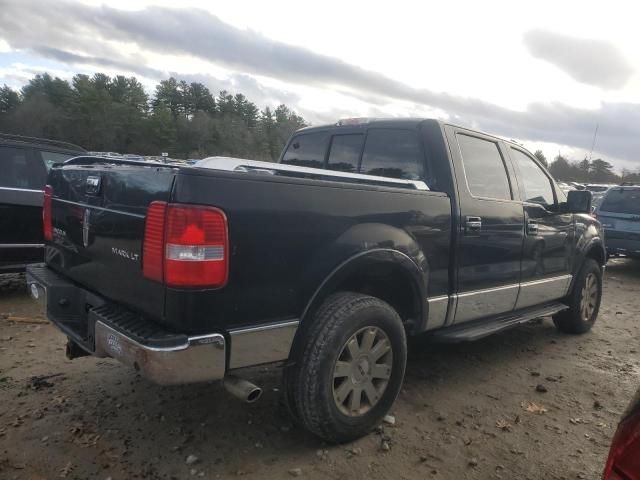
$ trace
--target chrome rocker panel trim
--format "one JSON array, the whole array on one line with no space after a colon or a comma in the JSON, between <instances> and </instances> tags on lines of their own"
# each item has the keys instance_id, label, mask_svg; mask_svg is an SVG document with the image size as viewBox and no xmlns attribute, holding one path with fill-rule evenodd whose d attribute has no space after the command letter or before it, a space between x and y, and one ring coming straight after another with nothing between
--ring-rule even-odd
<instances>
[{"instance_id":1,"label":"chrome rocker panel trim","mask_svg":"<svg viewBox=\"0 0 640 480\"><path fill-rule=\"evenodd\" d=\"M287 360L300 320L292 320L253 327L230 330L230 352L229 369L234 369Z\"/></svg>"},{"instance_id":2,"label":"chrome rocker panel trim","mask_svg":"<svg viewBox=\"0 0 640 480\"><path fill-rule=\"evenodd\" d=\"M520 283L520 289L515 309L524 308L540 304L546 301L559 299L565 297L568 292L573 276L569 274L564 275L524 282Z\"/></svg>"},{"instance_id":3,"label":"chrome rocker panel trim","mask_svg":"<svg viewBox=\"0 0 640 480\"><path fill-rule=\"evenodd\" d=\"M449 306L450 296L448 295L442 295L440 296L427 298L428 306L428 321L426 330L430 330L439 328L445 325L447 318L447 314Z\"/></svg>"}]
</instances>

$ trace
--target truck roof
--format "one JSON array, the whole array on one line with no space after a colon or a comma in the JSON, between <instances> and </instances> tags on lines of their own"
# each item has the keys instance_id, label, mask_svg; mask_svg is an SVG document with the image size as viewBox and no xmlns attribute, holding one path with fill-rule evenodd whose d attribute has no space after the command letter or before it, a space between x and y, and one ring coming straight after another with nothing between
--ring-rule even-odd
<instances>
[{"instance_id":1,"label":"truck roof","mask_svg":"<svg viewBox=\"0 0 640 480\"><path fill-rule=\"evenodd\" d=\"M354 130L365 129L371 127L393 127L398 128L402 127L406 128L416 127L422 123L434 123L440 125L447 125L477 132L489 137L494 138L524 149L528 151L525 147L511 139L508 139L476 129L433 118L425 117L403 117L373 118L362 117L358 118L352 118L342 119L336 122L336 123L305 127L296 131L295 133L311 133L309 132L328 130L334 131L337 129Z\"/></svg>"}]
</instances>

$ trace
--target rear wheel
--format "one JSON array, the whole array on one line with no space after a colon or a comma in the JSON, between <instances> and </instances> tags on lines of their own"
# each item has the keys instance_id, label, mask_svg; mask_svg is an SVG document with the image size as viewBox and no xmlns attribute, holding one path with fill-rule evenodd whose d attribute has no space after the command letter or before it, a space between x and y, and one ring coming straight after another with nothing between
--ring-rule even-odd
<instances>
[{"instance_id":1,"label":"rear wheel","mask_svg":"<svg viewBox=\"0 0 640 480\"><path fill-rule=\"evenodd\" d=\"M327 441L336 443L349 441L367 434L379 424L394 402L401 388L406 364L406 336L400 317L391 306L377 298L355 293L340 293L329 296L314 316L299 363L291 370L286 393L291 408L305 428Z\"/></svg>"},{"instance_id":2,"label":"rear wheel","mask_svg":"<svg viewBox=\"0 0 640 480\"><path fill-rule=\"evenodd\" d=\"M554 322L557 328L563 332L576 334L588 332L591 329L597 318L601 301L602 291L602 272L598 264L595 260L588 258L585 261L576 278L573 289L567 299L570 308L557 314L553 318Z\"/></svg>"}]
</instances>

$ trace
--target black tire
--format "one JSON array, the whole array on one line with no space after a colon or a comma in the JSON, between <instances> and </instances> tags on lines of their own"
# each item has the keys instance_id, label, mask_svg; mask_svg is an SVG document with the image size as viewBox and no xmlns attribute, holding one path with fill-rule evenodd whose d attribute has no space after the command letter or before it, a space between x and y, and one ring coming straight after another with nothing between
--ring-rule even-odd
<instances>
[{"instance_id":1,"label":"black tire","mask_svg":"<svg viewBox=\"0 0 640 480\"><path fill-rule=\"evenodd\" d=\"M590 331L597 318L601 302L602 292L602 271L595 259L587 258L584 262L577 276L572 290L566 299L566 301L570 308L559 313L553 316L553 320L557 328L562 332L574 334L581 334ZM587 279L592 275L595 280L595 284L597 290L594 307L586 316L582 308Z\"/></svg>"},{"instance_id":2,"label":"black tire","mask_svg":"<svg viewBox=\"0 0 640 480\"><path fill-rule=\"evenodd\" d=\"M347 442L368 434L380 423L393 404L400 390L405 372L407 352L405 331L400 317L392 307L378 298L356 293L344 292L330 295L314 315L298 362L285 373L286 399L290 411L305 428L327 442L336 443ZM346 352L347 342L351 344L355 337L358 350L366 353L364 335L376 333L376 337L368 345L371 354L380 341L383 346L390 345L391 349L381 357L388 364L387 371L388 378L376 393L376 402L369 402L370 395L359 389L358 398L370 403L367 411L356 410L352 415L343 413L344 405L333 398L340 381L347 382L352 376L336 379L334 370L340 357ZM374 368L367 360L363 365L352 359L349 364L360 369L365 365L363 372L373 372ZM374 375L369 375L369 383ZM355 395L355 390L348 395Z\"/></svg>"}]
</instances>

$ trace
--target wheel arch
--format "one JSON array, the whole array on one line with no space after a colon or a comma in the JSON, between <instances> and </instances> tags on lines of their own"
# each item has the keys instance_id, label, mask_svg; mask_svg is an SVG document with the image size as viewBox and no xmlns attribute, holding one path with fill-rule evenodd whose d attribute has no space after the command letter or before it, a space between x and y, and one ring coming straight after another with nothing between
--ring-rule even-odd
<instances>
[{"instance_id":1,"label":"wheel arch","mask_svg":"<svg viewBox=\"0 0 640 480\"><path fill-rule=\"evenodd\" d=\"M604 245L600 237L597 237L593 238L580 249L578 257L572 272L572 278L569 290L568 289L569 294L572 292L576 281L576 278L586 259L592 259L596 261L603 271L606 260L606 253Z\"/></svg>"},{"instance_id":2,"label":"wheel arch","mask_svg":"<svg viewBox=\"0 0 640 480\"><path fill-rule=\"evenodd\" d=\"M426 278L428 278L428 268L425 263L421 268L406 254L397 250L380 248L358 253L349 258L336 267L321 283L312 294L303 311L291 349L289 361L295 363L305 337L313 318L315 312L328 296L339 291L352 291L366 294L379 298L388 303L397 311L408 331L421 330L428 313L428 305L426 301Z\"/></svg>"},{"instance_id":3,"label":"wheel arch","mask_svg":"<svg viewBox=\"0 0 640 480\"><path fill-rule=\"evenodd\" d=\"M606 251L603 242L594 240L587 249L585 253L584 258L591 258L597 261L599 266L603 267L606 263Z\"/></svg>"}]
</instances>

